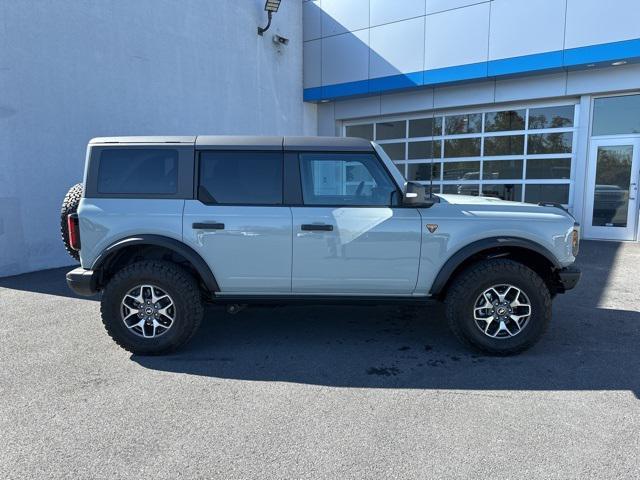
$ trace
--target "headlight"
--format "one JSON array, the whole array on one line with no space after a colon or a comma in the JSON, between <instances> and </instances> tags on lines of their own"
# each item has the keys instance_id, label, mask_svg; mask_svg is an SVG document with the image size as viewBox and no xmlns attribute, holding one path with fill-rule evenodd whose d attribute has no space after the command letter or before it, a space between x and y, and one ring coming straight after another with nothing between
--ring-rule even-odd
<instances>
[{"instance_id":1,"label":"headlight","mask_svg":"<svg viewBox=\"0 0 640 480\"><path fill-rule=\"evenodd\" d=\"M579 224L576 223L573 230L572 235L572 254L574 257L578 255L579 250L580 236L580 228Z\"/></svg>"}]
</instances>

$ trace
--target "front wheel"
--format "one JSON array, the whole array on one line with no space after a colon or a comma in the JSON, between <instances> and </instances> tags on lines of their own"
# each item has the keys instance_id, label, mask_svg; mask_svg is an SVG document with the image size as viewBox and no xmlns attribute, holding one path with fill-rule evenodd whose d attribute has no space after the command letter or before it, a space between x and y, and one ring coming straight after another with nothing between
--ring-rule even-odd
<instances>
[{"instance_id":1,"label":"front wheel","mask_svg":"<svg viewBox=\"0 0 640 480\"><path fill-rule=\"evenodd\" d=\"M551 317L551 297L548 287L538 274L521 263L506 259L493 259L476 263L465 270L454 279L446 299L446 312L449 325L453 333L464 343L490 354L507 355L518 353L527 349L537 342L546 329Z\"/></svg>"},{"instance_id":2,"label":"front wheel","mask_svg":"<svg viewBox=\"0 0 640 480\"><path fill-rule=\"evenodd\" d=\"M182 268L170 262L156 261L144 261L126 266L112 277L103 291L101 302L102 321L108 333L119 346L135 354L146 355L158 355L170 352L179 348L188 342L199 328L203 314L203 307L198 286L194 278Z\"/></svg>"}]
</instances>

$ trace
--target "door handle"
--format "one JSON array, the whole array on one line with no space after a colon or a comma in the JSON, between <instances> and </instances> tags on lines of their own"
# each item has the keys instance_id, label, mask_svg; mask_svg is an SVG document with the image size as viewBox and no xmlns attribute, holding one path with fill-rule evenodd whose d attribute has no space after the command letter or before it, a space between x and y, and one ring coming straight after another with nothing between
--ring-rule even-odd
<instances>
[{"instance_id":1,"label":"door handle","mask_svg":"<svg viewBox=\"0 0 640 480\"><path fill-rule=\"evenodd\" d=\"M306 231L333 231L333 225L327 224L302 224L301 226L301 230Z\"/></svg>"},{"instance_id":2,"label":"door handle","mask_svg":"<svg viewBox=\"0 0 640 480\"><path fill-rule=\"evenodd\" d=\"M205 230L222 230L226 227L224 223L193 223L192 227L194 228L192 229Z\"/></svg>"}]
</instances>

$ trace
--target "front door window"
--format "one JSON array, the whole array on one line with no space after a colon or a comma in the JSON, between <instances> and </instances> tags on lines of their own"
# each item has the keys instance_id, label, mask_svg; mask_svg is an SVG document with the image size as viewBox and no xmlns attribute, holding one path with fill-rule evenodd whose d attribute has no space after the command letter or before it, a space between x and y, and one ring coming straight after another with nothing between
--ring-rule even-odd
<instances>
[{"instance_id":1,"label":"front door window","mask_svg":"<svg viewBox=\"0 0 640 480\"><path fill-rule=\"evenodd\" d=\"M367 154L313 154L302 154L300 158L303 197L305 205L376 206L388 206L398 199L398 195L391 195L398 189L375 156Z\"/></svg>"}]
</instances>

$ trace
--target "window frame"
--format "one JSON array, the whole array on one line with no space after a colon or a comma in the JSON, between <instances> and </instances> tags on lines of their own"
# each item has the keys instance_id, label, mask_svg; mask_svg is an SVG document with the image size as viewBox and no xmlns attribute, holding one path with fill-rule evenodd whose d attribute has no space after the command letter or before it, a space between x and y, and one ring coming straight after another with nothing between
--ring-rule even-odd
<instances>
[{"instance_id":1,"label":"window frame","mask_svg":"<svg viewBox=\"0 0 640 480\"><path fill-rule=\"evenodd\" d=\"M346 137L346 126L361 124L373 124L374 141L380 145L405 142L405 158L392 161L405 176L406 181L414 181L428 186L431 181L411 180L408 176L408 165L416 164L440 163L441 177L432 179L434 193L441 193L446 185L468 185L480 184L480 195L483 185L516 183L522 185L521 202L526 198L526 184L569 184L569 202L563 205L572 211L575 204L577 163L578 159L578 131L582 123L579 98L569 98L552 101L515 102L500 104L493 104L475 108L434 109L415 113L398 114L342 120L341 134ZM442 130L435 135L424 137L409 137L409 121L424 118L443 118L449 115L482 113L482 127L480 133L445 135L445 121L441 120ZM529 113L531 109L568 105L574 107L573 126L567 127L536 129L529 130ZM527 159L545 159L547 158L567 158L571 160L571 170L569 179L526 179ZM529 134L559 133L572 132L571 153L531 154L527 152ZM485 160L523 160L522 178L507 181L501 180L482 180ZM507 110L525 110L525 129L504 131L485 131L486 114ZM524 135L524 153L515 155L506 155L484 156L484 143L485 137L508 136ZM444 140L460 138L481 138L480 155L471 157L444 157ZM480 180L443 180L445 163L462 161L480 161ZM409 143L419 141L438 141L442 142L441 155L432 159L408 159ZM382 121L394 121L397 120L406 120L407 132L403 138L384 140L377 140L376 124Z\"/></svg>"},{"instance_id":2,"label":"window frame","mask_svg":"<svg viewBox=\"0 0 640 480\"><path fill-rule=\"evenodd\" d=\"M89 198L132 199L195 199L194 174L194 145L157 143L119 143L117 144L93 144L89 146L88 155L88 164L85 181L85 188L84 197ZM102 152L106 150L162 150L160 149L175 150L178 154L178 173L176 189L175 193L104 193L98 191L98 181Z\"/></svg>"},{"instance_id":3,"label":"window frame","mask_svg":"<svg viewBox=\"0 0 640 480\"><path fill-rule=\"evenodd\" d=\"M625 92L605 93L590 96L589 101L589 123L588 133L589 143L591 140L612 139L627 137L632 138L640 138L640 133L596 135L593 134L593 126L595 110L595 101L602 98L619 97L623 96L640 95L640 90L633 90ZM374 128L374 139L375 137L375 126ZM368 123L366 122L355 122L358 123Z\"/></svg>"}]
</instances>

